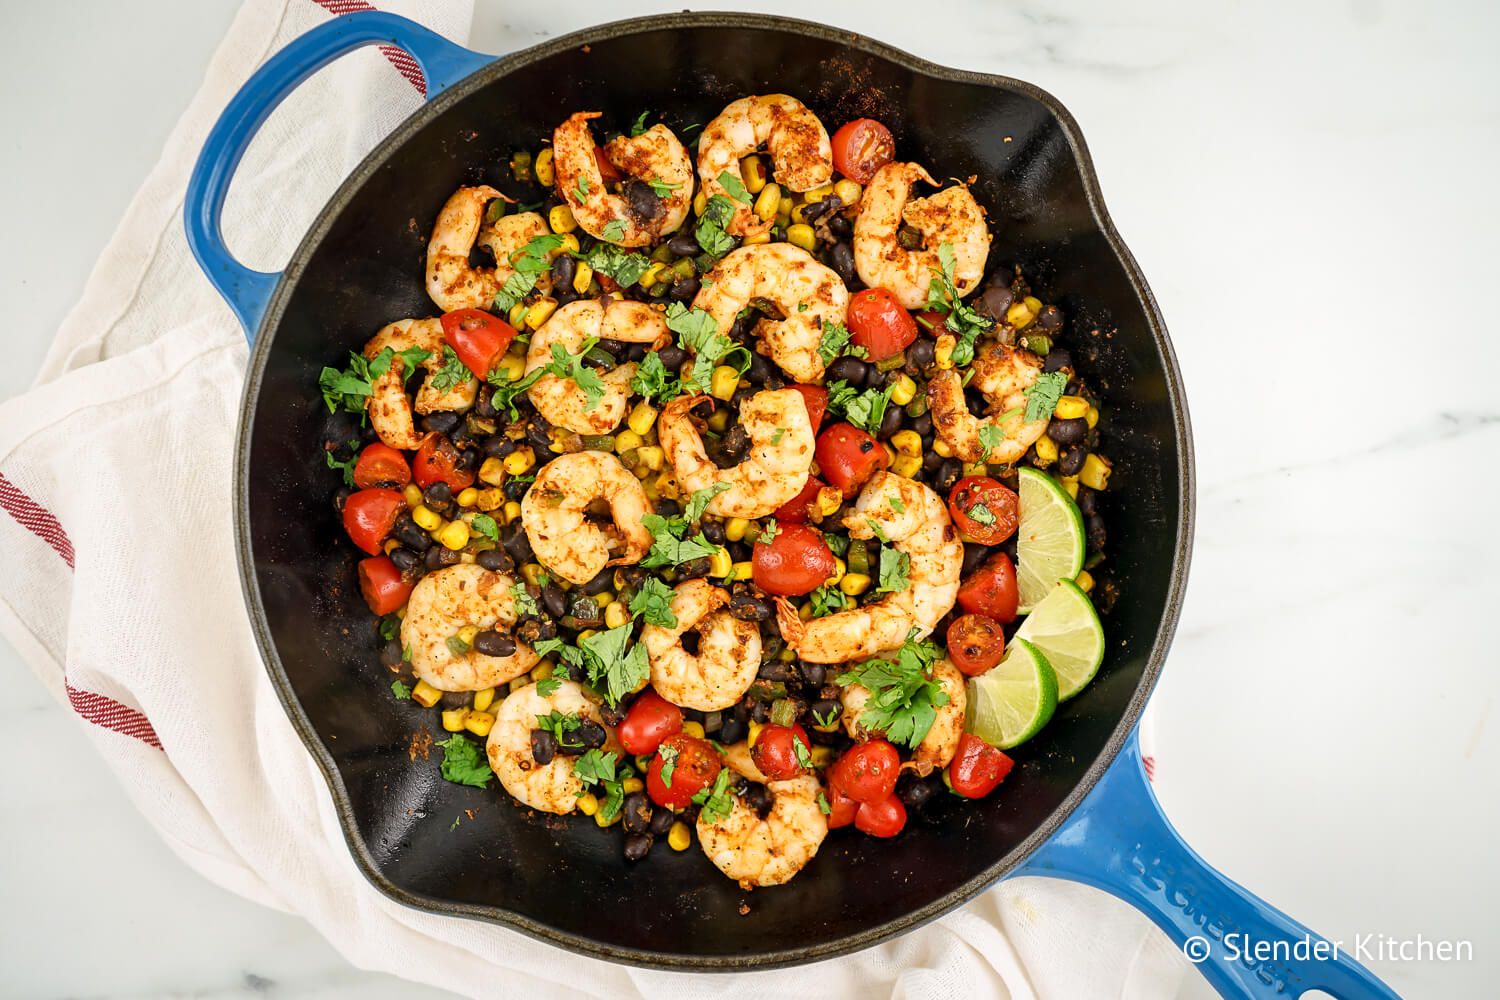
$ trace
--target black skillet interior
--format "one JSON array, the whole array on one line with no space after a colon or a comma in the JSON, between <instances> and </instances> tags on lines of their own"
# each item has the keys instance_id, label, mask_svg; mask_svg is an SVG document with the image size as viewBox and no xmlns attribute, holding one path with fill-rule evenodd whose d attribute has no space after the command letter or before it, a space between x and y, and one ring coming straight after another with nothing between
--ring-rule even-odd
<instances>
[{"instance_id":1,"label":"black skillet interior","mask_svg":"<svg viewBox=\"0 0 1500 1000\"><path fill-rule=\"evenodd\" d=\"M1014 866L1065 814L1138 716L1171 630L1188 527L1186 426L1164 333L1145 285L1093 206L1087 156L1070 118L1046 96L1014 81L947 71L852 35L798 22L730 15L678 15L595 29L506 59L452 90L405 125L357 171L321 216L291 264L260 335L244 409L241 551L256 628L283 701L330 779L356 860L375 883L402 901L440 911L501 920L569 947L624 961L723 968L802 961L863 946L944 911ZM498 180L511 150L536 148L574 110L603 110L605 126L625 127L647 108L674 126L706 122L734 97L776 91L799 95L832 127L855 116L875 116L893 129L901 158L924 162L938 177L974 177L996 235L990 266L1017 264L1070 318L1068 346L1108 402L1105 449L1118 463L1106 513L1112 529L1109 568L1124 595L1108 617L1109 655L1098 679L1016 755L1019 765L999 794L975 806L948 802L891 842L835 831L810 867L787 886L748 894L718 873L696 847L678 855L660 844L643 864L623 861L618 830L600 831L589 818L528 815L496 788L480 791L442 781L437 760L409 756L414 732L435 728L430 713L392 698L370 619L353 582L354 557L329 503L336 481L317 448L328 418L316 391L317 375L394 318L436 314L422 284L425 237L443 200L461 183Z\"/></svg>"}]
</instances>

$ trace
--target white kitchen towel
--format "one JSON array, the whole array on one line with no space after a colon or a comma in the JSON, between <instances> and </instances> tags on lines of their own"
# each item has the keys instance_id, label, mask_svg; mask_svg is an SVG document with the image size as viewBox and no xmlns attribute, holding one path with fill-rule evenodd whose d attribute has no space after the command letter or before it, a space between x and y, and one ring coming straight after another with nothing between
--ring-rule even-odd
<instances>
[{"instance_id":1,"label":"white kitchen towel","mask_svg":"<svg viewBox=\"0 0 1500 1000\"><path fill-rule=\"evenodd\" d=\"M0 405L0 545L8 557L0 586L0 629L59 699L69 704L143 814L184 861L220 885L270 906L302 915L353 963L475 996L820 996L1150 998L1172 995L1184 968L1182 958L1141 916L1099 892L1050 879L1013 879L931 925L875 949L801 969L709 977L631 969L573 955L498 926L417 912L388 901L363 878L350 858L323 779L287 721L264 673L243 612L232 543L231 458L247 348L235 319L195 266L183 236L181 210L187 175L209 128L233 92L265 57L314 24L370 5L360 0L252 0L240 11L203 84L62 327L32 390ZM247 155L231 191L225 225L230 245L251 266L274 270L287 257L318 209L360 157L420 104L420 73L393 53L367 48L318 73L272 116ZM381 7L409 16L460 42L468 37L471 0L390 0Z\"/></svg>"}]
</instances>

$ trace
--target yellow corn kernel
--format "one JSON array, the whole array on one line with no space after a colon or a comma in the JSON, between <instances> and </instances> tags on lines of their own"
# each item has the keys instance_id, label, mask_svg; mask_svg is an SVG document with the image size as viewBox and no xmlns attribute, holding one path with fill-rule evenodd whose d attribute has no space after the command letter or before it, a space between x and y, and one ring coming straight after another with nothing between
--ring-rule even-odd
<instances>
[{"instance_id":1,"label":"yellow corn kernel","mask_svg":"<svg viewBox=\"0 0 1500 1000\"><path fill-rule=\"evenodd\" d=\"M553 675L555 667L551 660L543 660L529 672L530 681L537 682L548 679Z\"/></svg>"},{"instance_id":2,"label":"yellow corn kernel","mask_svg":"<svg viewBox=\"0 0 1500 1000\"><path fill-rule=\"evenodd\" d=\"M627 423L630 430L643 437L650 431L657 417L657 410L647 402L643 400L635 405L627 419Z\"/></svg>"},{"instance_id":3,"label":"yellow corn kernel","mask_svg":"<svg viewBox=\"0 0 1500 1000\"><path fill-rule=\"evenodd\" d=\"M972 463L965 463L963 467L963 476L984 476L988 474L988 466L983 462L974 462Z\"/></svg>"},{"instance_id":4,"label":"yellow corn kernel","mask_svg":"<svg viewBox=\"0 0 1500 1000\"><path fill-rule=\"evenodd\" d=\"M535 455L531 446L524 446L513 451L504 457L503 464L504 471L511 475L522 475L529 471L535 463Z\"/></svg>"},{"instance_id":5,"label":"yellow corn kernel","mask_svg":"<svg viewBox=\"0 0 1500 1000\"><path fill-rule=\"evenodd\" d=\"M745 237L742 242L743 245L759 245L771 243L771 235L769 231L765 231Z\"/></svg>"},{"instance_id":6,"label":"yellow corn kernel","mask_svg":"<svg viewBox=\"0 0 1500 1000\"><path fill-rule=\"evenodd\" d=\"M1095 582L1091 574L1086 570L1081 570L1074 581L1077 586L1086 593L1091 592Z\"/></svg>"},{"instance_id":7,"label":"yellow corn kernel","mask_svg":"<svg viewBox=\"0 0 1500 1000\"><path fill-rule=\"evenodd\" d=\"M799 225L806 224L805 206L798 204L792 207L787 215L787 219L790 223Z\"/></svg>"},{"instance_id":8,"label":"yellow corn kernel","mask_svg":"<svg viewBox=\"0 0 1500 1000\"><path fill-rule=\"evenodd\" d=\"M830 183L818 187L808 191L804 195L804 200L809 204L821 201L834 192L834 185Z\"/></svg>"},{"instance_id":9,"label":"yellow corn kernel","mask_svg":"<svg viewBox=\"0 0 1500 1000\"><path fill-rule=\"evenodd\" d=\"M838 181L834 187L834 192L839 198L842 206L847 207L857 205L862 197L862 186L851 179L846 178Z\"/></svg>"},{"instance_id":10,"label":"yellow corn kernel","mask_svg":"<svg viewBox=\"0 0 1500 1000\"><path fill-rule=\"evenodd\" d=\"M809 252L813 251L816 246L816 236L812 226L802 223L792 225L787 228L787 241Z\"/></svg>"},{"instance_id":11,"label":"yellow corn kernel","mask_svg":"<svg viewBox=\"0 0 1500 1000\"><path fill-rule=\"evenodd\" d=\"M752 155L741 160L740 164L742 180L747 191L753 195L757 194L765 188L768 179L763 161L758 156Z\"/></svg>"},{"instance_id":12,"label":"yellow corn kernel","mask_svg":"<svg viewBox=\"0 0 1500 1000\"><path fill-rule=\"evenodd\" d=\"M1106 489L1111 471L1110 462L1091 452L1085 459L1078 476L1080 482L1092 489L1101 491Z\"/></svg>"},{"instance_id":13,"label":"yellow corn kernel","mask_svg":"<svg viewBox=\"0 0 1500 1000\"><path fill-rule=\"evenodd\" d=\"M956 345L956 339L950 334L944 333L937 338L934 352L936 367L940 370L950 370L953 366L952 355Z\"/></svg>"},{"instance_id":14,"label":"yellow corn kernel","mask_svg":"<svg viewBox=\"0 0 1500 1000\"><path fill-rule=\"evenodd\" d=\"M522 566L521 571L524 581L533 586L541 587L543 585L542 580L547 571L538 563L528 563Z\"/></svg>"},{"instance_id":15,"label":"yellow corn kernel","mask_svg":"<svg viewBox=\"0 0 1500 1000\"><path fill-rule=\"evenodd\" d=\"M477 558L474 552L466 550L460 553L460 562L463 564L472 564L476 562Z\"/></svg>"},{"instance_id":16,"label":"yellow corn kernel","mask_svg":"<svg viewBox=\"0 0 1500 1000\"><path fill-rule=\"evenodd\" d=\"M594 819L598 827L603 828L607 828L620 822L623 816L623 808L615 813L612 817L606 818L602 811L594 814Z\"/></svg>"},{"instance_id":17,"label":"yellow corn kernel","mask_svg":"<svg viewBox=\"0 0 1500 1000\"><path fill-rule=\"evenodd\" d=\"M908 376L902 373L891 388L891 402L903 407L912 402L916 394L916 383Z\"/></svg>"},{"instance_id":18,"label":"yellow corn kernel","mask_svg":"<svg viewBox=\"0 0 1500 1000\"><path fill-rule=\"evenodd\" d=\"M526 326L533 330L539 329L551 316L557 308L557 300L550 298L542 298L533 303L528 310L526 317Z\"/></svg>"},{"instance_id":19,"label":"yellow corn kernel","mask_svg":"<svg viewBox=\"0 0 1500 1000\"><path fill-rule=\"evenodd\" d=\"M587 292L593 277L593 270L587 262L579 261L577 265L572 283L572 287L575 293L581 295Z\"/></svg>"},{"instance_id":20,"label":"yellow corn kernel","mask_svg":"<svg viewBox=\"0 0 1500 1000\"><path fill-rule=\"evenodd\" d=\"M752 720L749 722L748 732L747 745L750 749L754 747L765 724Z\"/></svg>"},{"instance_id":21,"label":"yellow corn kernel","mask_svg":"<svg viewBox=\"0 0 1500 1000\"><path fill-rule=\"evenodd\" d=\"M467 523L460 520L454 520L442 529L437 540L447 548L454 551L461 550L467 546L470 538L470 529Z\"/></svg>"},{"instance_id":22,"label":"yellow corn kernel","mask_svg":"<svg viewBox=\"0 0 1500 1000\"><path fill-rule=\"evenodd\" d=\"M1064 395L1059 398L1054 410L1054 415L1060 419L1074 419L1086 416L1090 405L1085 398L1074 395Z\"/></svg>"},{"instance_id":23,"label":"yellow corn kernel","mask_svg":"<svg viewBox=\"0 0 1500 1000\"><path fill-rule=\"evenodd\" d=\"M458 732L464 729L467 718L469 714L469 709L462 707L446 710L441 713L441 723L444 730L450 732Z\"/></svg>"},{"instance_id":24,"label":"yellow corn kernel","mask_svg":"<svg viewBox=\"0 0 1500 1000\"><path fill-rule=\"evenodd\" d=\"M477 474L479 480L489 486L496 487L503 485L505 477L505 466L500 458L488 457L482 463Z\"/></svg>"},{"instance_id":25,"label":"yellow corn kernel","mask_svg":"<svg viewBox=\"0 0 1500 1000\"><path fill-rule=\"evenodd\" d=\"M1088 427L1092 429L1096 426L1099 420L1099 411L1095 406L1090 405L1085 417Z\"/></svg>"},{"instance_id":26,"label":"yellow corn kernel","mask_svg":"<svg viewBox=\"0 0 1500 1000\"><path fill-rule=\"evenodd\" d=\"M474 507L477 500L478 494L478 490L472 487L468 487L460 491L457 495L456 500L461 507Z\"/></svg>"},{"instance_id":27,"label":"yellow corn kernel","mask_svg":"<svg viewBox=\"0 0 1500 1000\"><path fill-rule=\"evenodd\" d=\"M442 517L424 505L419 505L411 510L412 519L425 531L435 531L442 525Z\"/></svg>"},{"instance_id":28,"label":"yellow corn kernel","mask_svg":"<svg viewBox=\"0 0 1500 1000\"><path fill-rule=\"evenodd\" d=\"M442 697L443 692L434 687L424 680L419 680L412 688L412 699L424 707L430 708L436 705Z\"/></svg>"},{"instance_id":29,"label":"yellow corn kernel","mask_svg":"<svg viewBox=\"0 0 1500 1000\"><path fill-rule=\"evenodd\" d=\"M740 382L740 375L736 368L726 365L721 365L714 368L711 377L710 394L716 398L727 401L733 396Z\"/></svg>"},{"instance_id":30,"label":"yellow corn kernel","mask_svg":"<svg viewBox=\"0 0 1500 1000\"><path fill-rule=\"evenodd\" d=\"M843 493L838 487L820 487L813 511L821 517L826 517L833 514L843 502Z\"/></svg>"},{"instance_id":31,"label":"yellow corn kernel","mask_svg":"<svg viewBox=\"0 0 1500 1000\"><path fill-rule=\"evenodd\" d=\"M503 510L503 519L506 524L512 523L519 519L521 515L521 504L517 501L506 501Z\"/></svg>"},{"instance_id":32,"label":"yellow corn kernel","mask_svg":"<svg viewBox=\"0 0 1500 1000\"><path fill-rule=\"evenodd\" d=\"M604 620L607 628L613 629L618 628L630 621L630 613L624 604L618 601L612 601L605 607Z\"/></svg>"},{"instance_id":33,"label":"yellow corn kernel","mask_svg":"<svg viewBox=\"0 0 1500 1000\"><path fill-rule=\"evenodd\" d=\"M811 601L807 601L798 608L798 616L803 622L812 620L813 614L813 609Z\"/></svg>"},{"instance_id":34,"label":"yellow corn kernel","mask_svg":"<svg viewBox=\"0 0 1500 1000\"><path fill-rule=\"evenodd\" d=\"M472 707L474 711L483 712L488 711L494 701L495 696L495 692L493 688L487 688L474 693Z\"/></svg>"},{"instance_id":35,"label":"yellow corn kernel","mask_svg":"<svg viewBox=\"0 0 1500 1000\"><path fill-rule=\"evenodd\" d=\"M685 735L700 739L705 738L705 732L701 723L691 720L683 722L682 731Z\"/></svg>"},{"instance_id":36,"label":"yellow corn kernel","mask_svg":"<svg viewBox=\"0 0 1500 1000\"><path fill-rule=\"evenodd\" d=\"M461 627L456 635L459 640L465 644L472 646L474 639L480 630L477 626L471 625Z\"/></svg>"},{"instance_id":37,"label":"yellow corn kernel","mask_svg":"<svg viewBox=\"0 0 1500 1000\"><path fill-rule=\"evenodd\" d=\"M592 816L597 813L599 806L599 802L596 796L592 793L585 793L579 796L576 803L578 810L585 815Z\"/></svg>"},{"instance_id":38,"label":"yellow corn kernel","mask_svg":"<svg viewBox=\"0 0 1500 1000\"><path fill-rule=\"evenodd\" d=\"M1026 296L1023 300L1029 311L1035 316L1039 315L1043 308L1043 303L1037 298L1033 296Z\"/></svg>"},{"instance_id":39,"label":"yellow corn kernel","mask_svg":"<svg viewBox=\"0 0 1500 1000\"><path fill-rule=\"evenodd\" d=\"M753 563L748 561L734 563L733 568L732 579L739 581L747 581L751 579L753 575Z\"/></svg>"},{"instance_id":40,"label":"yellow corn kernel","mask_svg":"<svg viewBox=\"0 0 1500 1000\"><path fill-rule=\"evenodd\" d=\"M680 498L679 488L675 479L669 471L659 472L654 480L658 497L675 500Z\"/></svg>"},{"instance_id":41,"label":"yellow corn kernel","mask_svg":"<svg viewBox=\"0 0 1500 1000\"><path fill-rule=\"evenodd\" d=\"M642 446L644 442L643 436L629 429L615 434L614 449L617 454L623 455Z\"/></svg>"},{"instance_id":42,"label":"yellow corn kernel","mask_svg":"<svg viewBox=\"0 0 1500 1000\"><path fill-rule=\"evenodd\" d=\"M769 182L759 193L755 200L752 210L757 217L763 221L769 221L777 215L782 196L782 192L779 185Z\"/></svg>"},{"instance_id":43,"label":"yellow corn kernel","mask_svg":"<svg viewBox=\"0 0 1500 1000\"><path fill-rule=\"evenodd\" d=\"M524 302L518 302L508 311L507 318L509 325L519 330L523 327L526 315L529 308Z\"/></svg>"},{"instance_id":44,"label":"yellow corn kernel","mask_svg":"<svg viewBox=\"0 0 1500 1000\"><path fill-rule=\"evenodd\" d=\"M778 221L784 226L790 221L796 221L801 222L806 220L804 219L792 220L791 217L797 206L795 197L788 193L784 193L778 206L777 213Z\"/></svg>"},{"instance_id":45,"label":"yellow corn kernel","mask_svg":"<svg viewBox=\"0 0 1500 1000\"><path fill-rule=\"evenodd\" d=\"M668 834L667 841L672 850L679 852L686 851L691 845L691 835L687 824L681 821L673 822Z\"/></svg>"},{"instance_id":46,"label":"yellow corn kernel","mask_svg":"<svg viewBox=\"0 0 1500 1000\"><path fill-rule=\"evenodd\" d=\"M700 186L693 200L693 207L695 215L702 215L706 209L708 197L705 189Z\"/></svg>"},{"instance_id":47,"label":"yellow corn kernel","mask_svg":"<svg viewBox=\"0 0 1500 1000\"><path fill-rule=\"evenodd\" d=\"M508 381L516 381L523 377L525 368L525 359L523 354L507 353L501 360L498 370Z\"/></svg>"},{"instance_id":48,"label":"yellow corn kernel","mask_svg":"<svg viewBox=\"0 0 1500 1000\"><path fill-rule=\"evenodd\" d=\"M570 232L563 235L562 240L557 250L550 253L548 256L549 261L555 259L559 255L565 253L570 253L575 254L580 252L580 243L576 234Z\"/></svg>"},{"instance_id":49,"label":"yellow corn kernel","mask_svg":"<svg viewBox=\"0 0 1500 1000\"><path fill-rule=\"evenodd\" d=\"M475 503L477 509L483 512L490 512L503 507L505 500L503 490L496 488L479 490Z\"/></svg>"},{"instance_id":50,"label":"yellow corn kernel","mask_svg":"<svg viewBox=\"0 0 1500 1000\"><path fill-rule=\"evenodd\" d=\"M414 484L410 483L403 488L403 497L409 508L414 508L422 504L422 490Z\"/></svg>"},{"instance_id":51,"label":"yellow corn kernel","mask_svg":"<svg viewBox=\"0 0 1500 1000\"><path fill-rule=\"evenodd\" d=\"M1060 483L1072 498L1076 499L1078 494L1079 481L1077 476L1072 477L1061 477Z\"/></svg>"},{"instance_id":52,"label":"yellow corn kernel","mask_svg":"<svg viewBox=\"0 0 1500 1000\"><path fill-rule=\"evenodd\" d=\"M487 737L496 720L496 715L487 712L471 711L464 723L464 728L474 735L483 738Z\"/></svg>"},{"instance_id":53,"label":"yellow corn kernel","mask_svg":"<svg viewBox=\"0 0 1500 1000\"><path fill-rule=\"evenodd\" d=\"M508 692L513 693L527 686L530 683L529 676L523 675L510 680L508 687Z\"/></svg>"},{"instance_id":54,"label":"yellow corn kernel","mask_svg":"<svg viewBox=\"0 0 1500 1000\"><path fill-rule=\"evenodd\" d=\"M549 226L553 232L561 234L570 233L577 227L577 223L570 208L566 205L558 205L550 210L548 216Z\"/></svg>"},{"instance_id":55,"label":"yellow corn kernel","mask_svg":"<svg viewBox=\"0 0 1500 1000\"><path fill-rule=\"evenodd\" d=\"M725 548L720 546L710 558L710 575L719 578L728 577L733 571L733 558Z\"/></svg>"},{"instance_id":56,"label":"yellow corn kernel","mask_svg":"<svg viewBox=\"0 0 1500 1000\"><path fill-rule=\"evenodd\" d=\"M913 478L920 472L922 465L922 458L918 455L901 454L891 465L890 470L893 474L907 478Z\"/></svg>"},{"instance_id":57,"label":"yellow corn kernel","mask_svg":"<svg viewBox=\"0 0 1500 1000\"><path fill-rule=\"evenodd\" d=\"M845 561L839 557L835 557L835 564L834 571L825 582L825 586L833 586L838 584L847 573L847 567Z\"/></svg>"},{"instance_id":58,"label":"yellow corn kernel","mask_svg":"<svg viewBox=\"0 0 1500 1000\"><path fill-rule=\"evenodd\" d=\"M749 521L742 517L731 517L724 522L724 529L727 540L736 542L744 539L749 527Z\"/></svg>"},{"instance_id":59,"label":"yellow corn kernel","mask_svg":"<svg viewBox=\"0 0 1500 1000\"><path fill-rule=\"evenodd\" d=\"M940 456L945 458L952 457L953 453L951 449L941 437L934 440L933 451Z\"/></svg>"},{"instance_id":60,"label":"yellow corn kernel","mask_svg":"<svg viewBox=\"0 0 1500 1000\"><path fill-rule=\"evenodd\" d=\"M1018 329L1025 329L1035 319L1035 315L1026 304L1026 300L1011 304L1006 311L1005 318L1006 323Z\"/></svg>"},{"instance_id":61,"label":"yellow corn kernel","mask_svg":"<svg viewBox=\"0 0 1500 1000\"><path fill-rule=\"evenodd\" d=\"M662 274L668 270L668 265L661 262L655 262L648 267L638 280L639 286L643 289L649 289L658 283Z\"/></svg>"},{"instance_id":62,"label":"yellow corn kernel","mask_svg":"<svg viewBox=\"0 0 1500 1000\"><path fill-rule=\"evenodd\" d=\"M650 445L638 448L636 452L638 461L653 472L662 470L664 462L664 452L660 446Z\"/></svg>"},{"instance_id":63,"label":"yellow corn kernel","mask_svg":"<svg viewBox=\"0 0 1500 1000\"><path fill-rule=\"evenodd\" d=\"M622 790L624 794L631 794L644 791L645 786L643 780L638 777L631 777L624 779L621 783Z\"/></svg>"},{"instance_id":64,"label":"yellow corn kernel","mask_svg":"<svg viewBox=\"0 0 1500 1000\"><path fill-rule=\"evenodd\" d=\"M922 443L920 435L916 431L909 429L905 429L895 432L891 437L891 441L899 454L920 456L922 449Z\"/></svg>"},{"instance_id":65,"label":"yellow corn kernel","mask_svg":"<svg viewBox=\"0 0 1500 1000\"><path fill-rule=\"evenodd\" d=\"M546 146L534 158L533 168L538 183L546 187L550 187L555 183L554 152L552 148Z\"/></svg>"},{"instance_id":66,"label":"yellow corn kernel","mask_svg":"<svg viewBox=\"0 0 1500 1000\"><path fill-rule=\"evenodd\" d=\"M871 581L869 575L856 573L847 573L841 580L839 584L841 591L850 596L858 596L866 591L870 585Z\"/></svg>"},{"instance_id":67,"label":"yellow corn kernel","mask_svg":"<svg viewBox=\"0 0 1500 1000\"><path fill-rule=\"evenodd\" d=\"M810 755L814 768L824 768L831 764L835 758L835 752L832 747L826 746L816 746L812 748Z\"/></svg>"},{"instance_id":68,"label":"yellow corn kernel","mask_svg":"<svg viewBox=\"0 0 1500 1000\"><path fill-rule=\"evenodd\" d=\"M650 475L650 471L643 468L637 471L637 476L641 479L643 489L647 497L653 504L660 498L660 494L657 489L656 479Z\"/></svg>"},{"instance_id":69,"label":"yellow corn kernel","mask_svg":"<svg viewBox=\"0 0 1500 1000\"><path fill-rule=\"evenodd\" d=\"M1057 446L1051 438L1044 435L1036 441L1035 446L1036 461L1039 466L1046 467L1057 461L1059 454Z\"/></svg>"}]
</instances>

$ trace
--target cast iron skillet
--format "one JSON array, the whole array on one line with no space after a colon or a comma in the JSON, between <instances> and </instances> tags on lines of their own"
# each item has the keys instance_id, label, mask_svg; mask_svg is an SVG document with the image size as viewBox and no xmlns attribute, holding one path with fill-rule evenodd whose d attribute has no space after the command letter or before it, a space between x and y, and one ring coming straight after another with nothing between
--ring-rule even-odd
<instances>
[{"instance_id":1,"label":"cast iron skillet","mask_svg":"<svg viewBox=\"0 0 1500 1000\"><path fill-rule=\"evenodd\" d=\"M240 317L253 343L238 442L235 522L247 608L272 681L300 735L325 774L357 866L385 894L415 908L500 922L564 947L615 961L668 968L749 969L806 962L867 947L944 913L1008 874L1049 874L1095 884L1139 906L1180 944L1197 934L1214 952L1202 969L1220 991L1271 995L1318 986L1346 996L1393 995L1353 962L1229 962L1224 937L1237 930L1263 941L1297 941L1311 933L1210 870L1171 832L1147 787L1133 731L1165 657L1185 584L1192 530L1192 450L1181 382L1161 318L1143 277L1107 218L1080 131L1056 99L1021 81L942 68L846 31L798 21L742 14L683 14L626 21L567 36L501 59L467 51L395 15L358 12L313 29L263 65L230 104L206 144L186 196L188 237L205 271ZM696 848L680 854L659 848L635 866L588 820L530 816L501 794L443 782L434 759L411 761L407 748L427 714L392 699L331 503L331 478L317 446L328 418L316 389L317 373L392 319L434 313L422 283L426 231L457 185L495 179L509 150L536 147L573 110L600 110L617 125L650 108L675 126L707 121L732 98L766 91L797 94L830 124L870 115L892 127L900 154L948 176L973 176L996 233L991 265L1016 263L1070 318L1073 356L1109 403L1104 431L1117 470L1110 489L1111 569L1122 595L1105 622L1111 646L1100 676L1015 755L1019 764L999 793L976 805L946 802L891 843L835 832L811 866L787 886L747 894L717 873ZM227 254L218 225L232 171L259 124L299 81L343 52L375 42L406 49L425 71L428 102L370 154L329 201L281 275L250 271ZM468 808L477 818L451 825Z\"/></svg>"}]
</instances>

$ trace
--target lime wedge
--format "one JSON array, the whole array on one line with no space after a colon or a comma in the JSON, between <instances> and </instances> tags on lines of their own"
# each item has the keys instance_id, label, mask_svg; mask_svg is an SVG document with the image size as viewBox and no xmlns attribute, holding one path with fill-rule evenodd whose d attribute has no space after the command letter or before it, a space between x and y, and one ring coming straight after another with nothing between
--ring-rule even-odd
<instances>
[{"instance_id":1,"label":"lime wedge","mask_svg":"<svg viewBox=\"0 0 1500 1000\"><path fill-rule=\"evenodd\" d=\"M1031 643L1023 639L1013 639L1000 663L982 675L968 679L966 687L966 731L1001 749L1009 749L1032 737L1051 717L1057 705L1057 677L1043 654Z\"/></svg>"},{"instance_id":2,"label":"lime wedge","mask_svg":"<svg viewBox=\"0 0 1500 1000\"><path fill-rule=\"evenodd\" d=\"M1072 498L1058 482L1040 470L1025 466L1019 468L1019 526L1017 536L1017 582L1019 593L1019 613L1028 613L1035 604L1050 593L1058 580L1073 580L1082 569L1085 553L1085 535L1082 517Z\"/></svg>"},{"instance_id":3,"label":"lime wedge","mask_svg":"<svg viewBox=\"0 0 1500 1000\"><path fill-rule=\"evenodd\" d=\"M1038 602L1015 634L1015 638L1027 640L1041 651L1057 676L1059 701L1064 701L1076 695L1095 675L1104 657L1105 641L1102 626L1088 596L1072 580L1062 580Z\"/></svg>"}]
</instances>

